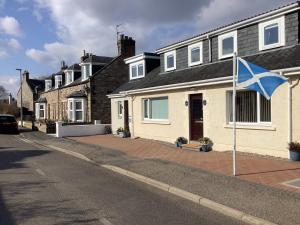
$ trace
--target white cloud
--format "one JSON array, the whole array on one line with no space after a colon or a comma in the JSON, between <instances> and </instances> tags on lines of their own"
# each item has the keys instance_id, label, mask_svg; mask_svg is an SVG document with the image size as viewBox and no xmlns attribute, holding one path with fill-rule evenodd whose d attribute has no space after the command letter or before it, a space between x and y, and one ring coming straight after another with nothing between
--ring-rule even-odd
<instances>
[{"instance_id":1,"label":"white cloud","mask_svg":"<svg viewBox=\"0 0 300 225\"><path fill-rule=\"evenodd\" d=\"M8 55L6 51L2 50L0 50L0 59L4 59L8 57Z\"/></svg>"},{"instance_id":2,"label":"white cloud","mask_svg":"<svg viewBox=\"0 0 300 225\"><path fill-rule=\"evenodd\" d=\"M6 58L15 53L19 52L22 48L22 47L18 40L12 38L10 39L0 39L0 58Z\"/></svg>"},{"instance_id":3,"label":"white cloud","mask_svg":"<svg viewBox=\"0 0 300 225\"><path fill-rule=\"evenodd\" d=\"M19 79L17 75L1 75L0 73L0 85L4 86L8 93L12 93L14 97L15 96L16 96L18 88L19 88Z\"/></svg>"},{"instance_id":4,"label":"white cloud","mask_svg":"<svg viewBox=\"0 0 300 225\"><path fill-rule=\"evenodd\" d=\"M18 51L22 49L22 47L18 40L17 40L13 38L11 38L7 43L9 48L10 48L15 51Z\"/></svg>"},{"instance_id":5,"label":"white cloud","mask_svg":"<svg viewBox=\"0 0 300 225\"><path fill-rule=\"evenodd\" d=\"M22 32L18 21L13 17L5 16L7 17L0 17L0 32L8 35L15 36L19 37L22 36Z\"/></svg>"}]
</instances>

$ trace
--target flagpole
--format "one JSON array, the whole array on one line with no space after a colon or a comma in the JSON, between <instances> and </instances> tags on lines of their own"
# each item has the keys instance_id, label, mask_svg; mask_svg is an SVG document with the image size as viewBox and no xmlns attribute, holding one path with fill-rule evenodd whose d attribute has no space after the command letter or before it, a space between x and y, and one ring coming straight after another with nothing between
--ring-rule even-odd
<instances>
[{"instance_id":1,"label":"flagpole","mask_svg":"<svg viewBox=\"0 0 300 225\"><path fill-rule=\"evenodd\" d=\"M233 110L232 114L233 112L233 176L236 176L236 85L237 67L237 56L235 51L233 58L233 98L232 100Z\"/></svg>"}]
</instances>

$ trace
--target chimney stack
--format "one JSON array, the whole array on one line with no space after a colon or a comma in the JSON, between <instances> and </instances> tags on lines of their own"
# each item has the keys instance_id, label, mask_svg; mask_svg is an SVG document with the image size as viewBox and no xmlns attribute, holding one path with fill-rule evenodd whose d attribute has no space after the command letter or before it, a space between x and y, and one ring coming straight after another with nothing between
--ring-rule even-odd
<instances>
[{"instance_id":1,"label":"chimney stack","mask_svg":"<svg viewBox=\"0 0 300 225\"><path fill-rule=\"evenodd\" d=\"M123 33L122 35L120 35L117 45L118 47L118 55L121 55L126 57L130 57L135 55L135 40L132 39L132 37L125 36Z\"/></svg>"},{"instance_id":2,"label":"chimney stack","mask_svg":"<svg viewBox=\"0 0 300 225\"><path fill-rule=\"evenodd\" d=\"M67 69L67 66L64 60L62 60L61 63L61 70L63 70Z\"/></svg>"},{"instance_id":3,"label":"chimney stack","mask_svg":"<svg viewBox=\"0 0 300 225\"><path fill-rule=\"evenodd\" d=\"M82 62L89 57L89 53L85 53L87 52L84 50L83 51L83 55L81 57L81 62Z\"/></svg>"},{"instance_id":4,"label":"chimney stack","mask_svg":"<svg viewBox=\"0 0 300 225\"><path fill-rule=\"evenodd\" d=\"M28 81L29 79L29 73L26 69L23 73L22 78L22 80Z\"/></svg>"}]
</instances>

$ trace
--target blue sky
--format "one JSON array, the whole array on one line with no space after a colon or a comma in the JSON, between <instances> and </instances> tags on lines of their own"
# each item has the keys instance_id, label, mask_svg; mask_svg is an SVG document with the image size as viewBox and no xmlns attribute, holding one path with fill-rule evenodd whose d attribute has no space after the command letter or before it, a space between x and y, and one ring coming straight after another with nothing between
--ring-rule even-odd
<instances>
[{"instance_id":1,"label":"blue sky","mask_svg":"<svg viewBox=\"0 0 300 225\"><path fill-rule=\"evenodd\" d=\"M115 24L122 24L121 31L127 35L132 36L137 42L137 52L148 51L153 51L158 48L171 43L228 23L293 2L292 0L208 0L190 0L184 1L178 0L56 0L0 0L0 85L4 85L9 92L16 93L18 88L18 72L14 69L19 68L28 70L31 77L41 77L58 71L60 60L65 60L69 65L73 63L78 62L83 49L98 55L114 56L116 52Z\"/></svg>"}]
</instances>

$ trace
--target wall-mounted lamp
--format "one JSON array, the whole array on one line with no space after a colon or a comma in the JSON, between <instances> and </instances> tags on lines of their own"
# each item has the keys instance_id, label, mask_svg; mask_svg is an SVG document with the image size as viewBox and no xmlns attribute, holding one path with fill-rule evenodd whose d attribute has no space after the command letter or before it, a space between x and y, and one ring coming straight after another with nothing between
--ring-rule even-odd
<instances>
[{"instance_id":1,"label":"wall-mounted lamp","mask_svg":"<svg viewBox=\"0 0 300 225\"><path fill-rule=\"evenodd\" d=\"M189 101L185 101L185 106L189 106Z\"/></svg>"},{"instance_id":2,"label":"wall-mounted lamp","mask_svg":"<svg viewBox=\"0 0 300 225\"><path fill-rule=\"evenodd\" d=\"M203 106L207 105L207 101L205 100L202 101Z\"/></svg>"}]
</instances>

